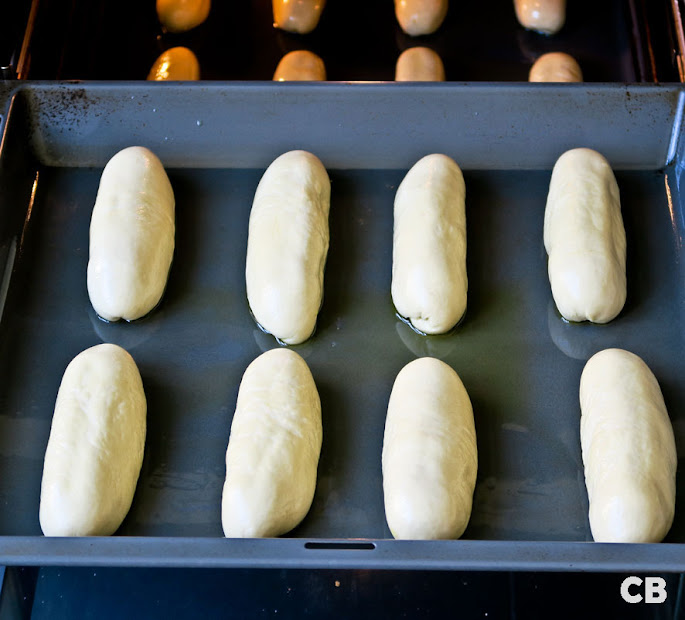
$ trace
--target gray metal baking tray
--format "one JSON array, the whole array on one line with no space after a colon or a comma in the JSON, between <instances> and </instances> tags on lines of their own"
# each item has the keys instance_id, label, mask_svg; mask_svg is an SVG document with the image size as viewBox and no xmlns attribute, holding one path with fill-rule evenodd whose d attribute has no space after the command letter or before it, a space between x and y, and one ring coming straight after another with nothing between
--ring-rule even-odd
<instances>
[{"instance_id":1,"label":"gray metal baking tray","mask_svg":"<svg viewBox=\"0 0 685 620\"><path fill-rule=\"evenodd\" d=\"M0 275L0 564L527 570L685 571L685 383L683 379L685 320L681 127L684 91L678 86L435 84L260 84L30 83L0 83ZM286 538L260 540L224 540L219 516L225 450L240 377L251 359L278 343L255 326L246 303L244 276L247 222L259 175L277 155L294 148L309 149L321 158L332 177L331 238L323 306L314 338L295 349L307 359L321 393L324 440L315 500L306 520ZM115 537L51 540L40 535L38 511L42 464L57 388L67 362L80 351L104 340L125 346L139 363L149 403L146 454L132 509ZM681 455L675 523L665 542L656 546L591 543L579 445L578 382L584 362L593 352L609 346L626 347L646 359L662 385ZM385 412L394 377L403 365L421 354L442 358L460 374L474 404L479 452L479 471L471 521L462 541L392 541L384 519L380 459ZM152 148L167 166L177 200L177 248L164 301L147 319L131 324L106 324L94 316L85 285L89 217L103 165L117 150L136 143ZM559 153L580 145L603 151L617 170L628 240L628 301L622 314L608 326L564 324L554 308L547 278L541 227L550 172ZM469 305L465 320L452 334L421 338L395 317L390 295L392 205L397 184L416 159L430 152L446 152L464 168L467 191Z\"/></svg>"}]
</instances>

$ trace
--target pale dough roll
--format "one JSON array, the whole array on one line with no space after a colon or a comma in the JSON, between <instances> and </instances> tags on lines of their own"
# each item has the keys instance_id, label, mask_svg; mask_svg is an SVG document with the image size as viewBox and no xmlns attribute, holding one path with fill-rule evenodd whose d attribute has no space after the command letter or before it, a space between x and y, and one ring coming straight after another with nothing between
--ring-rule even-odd
<instances>
[{"instance_id":1,"label":"pale dough roll","mask_svg":"<svg viewBox=\"0 0 685 620\"><path fill-rule=\"evenodd\" d=\"M306 50L297 50L288 53L281 59L273 76L273 81L326 81L326 72L324 62L318 55Z\"/></svg>"},{"instance_id":2,"label":"pale dough roll","mask_svg":"<svg viewBox=\"0 0 685 620\"><path fill-rule=\"evenodd\" d=\"M328 218L330 205L330 182L325 168L317 157L307 151L290 151L277 158L265 172L256 190L249 221L246 267L246 281L248 301L256 321L265 330L284 343L299 344L309 338L314 330L323 295L324 270L329 244Z\"/></svg>"},{"instance_id":3,"label":"pale dough roll","mask_svg":"<svg viewBox=\"0 0 685 620\"><path fill-rule=\"evenodd\" d=\"M274 26L287 31L302 34L306 34L314 30L318 24L323 10L326 4L325 0L273 0L272 4L274 21Z\"/></svg>"},{"instance_id":4,"label":"pale dough roll","mask_svg":"<svg viewBox=\"0 0 685 620\"><path fill-rule=\"evenodd\" d=\"M226 476L222 498L222 520L225 537L274 537L286 533L299 524L309 511L315 492L318 463L322 441L321 405L315 383L307 364L298 354L288 349L281 348L271 350L259 356L246 369L241 382L226 455Z\"/></svg>"},{"instance_id":5,"label":"pale dough roll","mask_svg":"<svg viewBox=\"0 0 685 620\"><path fill-rule=\"evenodd\" d=\"M143 147L129 147L113 156L103 170L90 224L90 251L87 272L87 284L91 303L100 317L114 322L120 319L135 320L147 314L159 303L165 288L174 251L175 217L175 204L173 190L162 164L152 152Z\"/></svg>"},{"instance_id":6,"label":"pale dough roll","mask_svg":"<svg viewBox=\"0 0 685 620\"><path fill-rule=\"evenodd\" d=\"M465 189L463 175L457 164L448 156L433 153L421 159L410 169L397 190L394 206L393 257L391 289L393 302L400 316L407 318L416 329L425 334L437 334L447 332L458 323L465 311L467 299Z\"/></svg>"},{"instance_id":7,"label":"pale dough roll","mask_svg":"<svg viewBox=\"0 0 685 620\"><path fill-rule=\"evenodd\" d=\"M567 54L560 52L545 53L537 59L531 68L529 74L529 82L559 82L563 83L582 82L583 80L581 68L573 57Z\"/></svg>"},{"instance_id":8,"label":"pale dough roll","mask_svg":"<svg viewBox=\"0 0 685 620\"><path fill-rule=\"evenodd\" d=\"M114 534L128 512L132 502L143 458L146 430L146 401L141 378L134 360L123 348L112 344L101 344L85 350L75 357L66 368L58 393L45 457L40 500L40 525L45 536L104 536Z\"/></svg>"},{"instance_id":9,"label":"pale dough roll","mask_svg":"<svg viewBox=\"0 0 685 620\"><path fill-rule=\"evenodd\" d=\"M427 357L415 360L404 367L396 377L390 397L385 427L382 456L382 471L386 518L393 537L405 539L449 539L461 537L469 521L478 467L476 436L472 407L467 393L457 373L448 365L434 358Z\"/></svg>"},{"instance_id":10,"label":"pale dough roll","mask_svg":"<svg viewBox=\"0 0 685 620\"><path fill-rule=\"evenodd\" d=\"M612 169L604 157L594 150L580 148L567 151L557 160L552 173L544 219L544 244L549 256L548 270L553 296L559 312L569 321L591 321L597 323L607 323L619 314L625 302L627 290L626 273L626 238L621 212L619 190Z\"/></svg>"},{"instance_id":11,"label":"pale dough roll","mask_svg":"<svg viewBox=\"0 0 685 620\"><path fill-rule=\"evenodd\" d=\"M436 52L429 48L423 47L414 47L406 50L400 55L396 64L395 81L445 81L445 73L444 66L440 57Z\"/></svg>"},{"instance_id":12,"label":"pale dough roll","mask_svg":"<svg viewBox=\"0 0 685 620\"><path fill-rule=\"evenodd\" d=\"M600 542L660 542L668 532L673 521L675 506L675 483L677 456L673 430L658 382L649 368L640 357L622 349L606 349L594 355L587 363L581 376L580 389L581 420L580 425L581 446L589 501L589 519L594 540Z\"/></svg>"},{"instance_id":13,"label":"pale dough roll","mask_svg":"<svg viewBox=\"0 0 685 620\"><path fill-rule=\"evenodd\" d=\"M565 22L566 16L566 0L514 0L516 15L519 22L525 28L549 35L554 34L562 28Z\"/></svg>"},{"instance_id":14,"label":"pale dough roll","mask_svg":"<svg viewBox=\"0 0 685 620\"><path fill-rule=\"evenodd\" d=\"M162 81L192 81L199 80L200 76L200 68L198 60L194 53L190 49L180 46L165 51L157 58L148 75L147 80Z\"/></svg>"},{"instance_id":15,"label":"pale dough roll","mask_svg":"<svg viewBox=\"0 0 685 620\"><path fill-rule=\"evenodd\" d=\"M448 0L395 0L395 9L396 17L403 31L412 36L426 35L435 32L442 24L446 16L448 9Z\"/></svg>"},{"instance_id":16,"label":"pale dough roll","mask_svg":"<svg viewBox=\"0 0 685 620\"><path fill-rule=\"evenodd\" d=\"M166 30L173 33L185 32L198 26L206 20L209 14L211 6L211 0L156 0L156 8L159 20Z\"/></svg>"}]
</instances>

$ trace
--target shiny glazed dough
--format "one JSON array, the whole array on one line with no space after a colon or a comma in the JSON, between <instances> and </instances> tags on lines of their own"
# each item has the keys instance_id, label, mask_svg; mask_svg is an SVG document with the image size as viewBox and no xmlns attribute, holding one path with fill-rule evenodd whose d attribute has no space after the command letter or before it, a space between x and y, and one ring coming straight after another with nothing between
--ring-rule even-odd
<instances>
[{"instance_id":1,"label":"shiny glazed dough","mask_svg":"<svg viewBox=\"0 0 685 620\"><path fill-rule=\"evenodd\" d=\"M621 212L619 190L609 163L598 152L585 148L569 150L557 160L552 173L544 219L544 244L549 256L548 270L553 296L559 312L569 321L609 322L620 313L626 298L626 238Z\"/></svg>"},{"instance_id":2,"label":"shiny glazed dough","mask_svg":"<svg viewBox=\"0 0 685 620\"><path fill-rule=\"evenodd\" d=\"M446 16L448 9L448 0L395 0L395 9L396 17L403 31L412 36L426 35L435 32L442 24Z\"/></svg>"},{"instance_id":3,"label":"shiny glazed dough","mask_svg":"<svg viewBox=\"0 0 685 620\"><path fill-rule=\"evenodd\" d=\"M566 16L566 0L514 0L516 15L519 22L525 28L549 35L554 34L562 28L565 22Z\"/></svg>"},{"instance_id":4,"label":"shiny glazed dough","mask_svg":"<svg viewBox=\"0 0 685 620\"><path fill-rule=\"evenodd\" d=\"M325 168L318 158L309 152L299 150L286 153L277 158L265 172L257 188L250 215L247 250L246 279L248 301L255 319L262 328L286 344L298 344L309 338L314 331L317 315L322 304L324 271L329 243L328 219L330 204L330 182Z\"/></svg>"},{"instance_id":5,"label":"shiny glazed dough","mask_svg":"<svg viewBox=\"0 0 685 620\"><path fill-rule=\"evenodd\" d=\"M40 525L45 536L110 536L117 530L131 506L143 458L146 430L146 401L140 374L132 357L121 347L111 344L101 344L88 349L76 356L66 368L58 393L45 457L40 500Z\"/></svg>"},{"instance_id":6,"label":"shiny glazed dough","mask_svg":"<svg viewBox=\"0 0 685 620\"><path fill-rule=\"evenodd\" d=\"M559 52L545 53L537 59L531 68L529 74L529 82L549 82L566 83L583 82L582 72L580 67L574 58L567 54Z\"/></svg>"},{"instance_id":7,"label":"shiny glazed dough","mask_svg":"<svg viewBox=\"0 0 685 620\"><path fill-rule=\"evenodd\" d=\"M398 58L396 65L395 81L445 81L445 73L444 66L440 57L436 52L429 48L423 47L413 47L404 51Z\"/></svg>"},{"instance_id":8,"label":"shiny glazed dough","mask_svg":"<svg viewBox=\"0 0 685 620\"><path fill-rule=\"evenodd\" d=\"M586 485L589 499L589 519L594 540L600 542L660 542L668 532L673 521L675 506L677 456L673 430L658 382L649 368L640 357L622 349L606 349L594 355L586 364L580 380L580 398L581 412L580 433Z\"/></svg>"},{"instance_id":9,"label":"shiny glazed dough","mask_svg":"<svg viewBox=\"0 0 685 620\"><path fill-rule=\"evenodd\" d=\"M194 53L190 49L180 46L165 51L157 58L148 75L147 80L160 81L192 81L199 80L200 76L200 68L198 60Z\"/></svg>"},{"instance_id":10,"label":"shiny glazed dough","mask_svg":"<svg viewBox=\"0 0 685 620\"><path fill-rule=\"evenodd\" d=\"M129 147L113 156L103 170L90 224L90 252L87 273L87 283L90 300L98 316L114 322L120 319L135 320L149 313L160 301L165 288L174 250L175 218L175 206L173 190L161 162L152 152L143 147Z\"/></svg>"},{"instance_id":11,"label":"shiny glazed dough","mask_svg":"<svg viewBox=\"0 0 685 620\"><path fill-rule=\"evenodd\" d=\"M246 369L241 382L226 455L226 476L222 498L222 518L223 530L226 537L274 537L286 533L299 524L309 511L315 491L318 463L322 441L321 404L315 383L306 362L292 350L280 348L271 350L259 356Z\"/></svg>"},{"instance_id":12,"label":"shiny glazed dough","mask_svg":"<svg viewBox=\"0 0 685 620\"><path fill-rule=\"evenodd\" d=\"M317 55L306 50L298 50L289 53L284 56L279 63L273 77L273 81L326 81L326 72L323 60Z\"/></svg>"},{"instance_id":13,"label":"shiny glazed dough","mask_svg":"<svg viewBox=\"0 0 685 620\"><path fill-rule=\"evenodd\" d=\"M437 334L447 332L458 323L465 311L467 299L465 188L462 171L451 158L440 154L432 154L421 159L410 169L397 190L394 207L393 258L391 290L393 302L400 316L407 318L418 331L427 334Z\"/></svg>"},{"instance_id":14,"label":"shiny glazed dough","mask_svg":"<svg viewBox=\"0 0 685 620\"><path fill-rule=\"evenodd\" d=\"M156 0L156 8L159 20L166 30L173 33L185 32L198 26L206 20L209 14L211 6L211 0Z\"/></svg>"},{"instance_id":15,"label":"shiny glazed dough","mask_svg":"<svg viewBox=\"0 0 685 620\"><path fill-rule=\"evenodd\" d=\"M466 390L456 372L448 365L434 358L427 357L415 360L404 367L397 376L390 397L385 427L382 456L382 470L386 518L393 537L405 539L448 539L461 537L469 521L478 467L476 435L471 403Z\"/></svg>"},{"instance_id":16,"label":"shiny glazed dough","mask_svg":"<svg viewBox=\"0 0 685 620\"><path fill-rule=\"evenodd\" d=\"M272 3L274 22L275 27L291 32L302 34L307 34L314 30L318 24L323 10L325 6L326 0L273 0Z\"/></svg>"}]
</instances>

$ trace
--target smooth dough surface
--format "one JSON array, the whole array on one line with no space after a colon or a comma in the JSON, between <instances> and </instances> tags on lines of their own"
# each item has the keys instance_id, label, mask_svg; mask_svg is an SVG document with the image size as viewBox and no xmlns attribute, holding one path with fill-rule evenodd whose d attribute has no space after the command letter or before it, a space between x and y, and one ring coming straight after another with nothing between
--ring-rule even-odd
<instances>
[{"instance_id":1,"label":"smooth dough surface","mask_svg":"<svg viewBox=\"0 0 685 620\"><path fill-rule=\"evenodd\" d=\"M168 31L172 33L178 33L190 30L202 24L208 17L211 7L211 0L156 0L156 8L159 21L164 27Z\"/></svg>"},{"instance_id":2,"label":"smooth dough surface","mask_svg":"<svg viewBox=\"0 0 685 620\"><path fill-rule=\"evenodd\" d=\"M175 206L173 190L162 164L152 152L143 147L128 147L113 156L103 170L90 224L90 249L87 273L87 283L90 300L97 314L106 320L115 321L120 319L135 320L147 314L159 303L165 288L173 256L175 240Z\"/></svg>"},{"instance_id":3,"label":"smooth dough surface","mask_svg":"<svg viewBox=\"0 0 685 620\"><path fill-rule=\"evenodd\" d=\"M111 344L100 344L78 354L66 368L58 393L45 457L40 500L40 525L45 536L107 536L115 532L130 509L142 463L146 432L146 400L139 371L132 357L121 347Z\"/></svg>"},{"instance_id":4,"label":"smooth dough surface","mask_svg":"<svg viewBox=\"0 0 685 620\"><path fill-rule=\"evenodd\" d=\"M412 36L417 36L431 34L437 30L442 24L447 14L448 8L448 0L395 0L395 9L396 17L403 31Z\"/></svg>"},{"instance_id":5,"label":"smooth dough surface","mask_svg":"<svg viewBox=\"0 0 685 620\"><path fill-rule=\"evenodd\" d=\"M399 56L396 64L395 81L445 81L445 72L443 63L439 55L431 49L426 47L413 47L406 50Z\"/></svg>"},{"instance_id":6,"label":"smooth dough surface","mask_svg":"<svg viewBox=\"0 0 685 620\"><path fill-rule=\"evenodd\" d=\"M529 73L529 82L548 82L565 83L582 82L583 78L581 68L573 57L567 54L560 52L553 52L541 55L532 66Z\"/></svg>"},{"instance_id":7,"label":"smooth dough surface","mask_svg":"<svg viewBox=\"0 0 685 620\"><path fill-rule=\"evenodd\" d=\"M416 329L425 334L437 334L447 332L458 323L466 310L467 296L465 186L461 170L451 158L440 154L432 154L421 159L410 169L397 190L394 207L392 286L392 299L400 316L407 318Z\"/></svg>"},{"instance_id":8,"label":"smooth dough surface","mask_svg":"<svg viewBox=\"0 0 685 620\"><path fill-rule=\"evenodd\" d=\"M562 28L566 19L566 0L514 0L516 15L519 22L525 28L549 35L554 34Z\"/></svg>"},{"instance_id":9,"label":"smooth dough surface","mask_svg":"<svg viewBox=\"0 0 685 620\"><path fill-rule=\"evenodd\" d=\"M273 76L273 81L326 81L326 72L324 62L318 55L306 50L296 50L287 54L281 59Z\"/></svg>"},{"instance_id":10,"label":"smooth dough surface","mask_svg":"<svg viewBox=\"0 0 685 620\"><path fill-rule=\"evenodd\" d=\"M179 46L168 49L158 57L150 70L147 79L155 81L195 81L200 79L200 68L198 59L192 51L185 47Z\"/></svg>"},{"instance_id":11,"label":"smooth dough surface","mask_svg":"<svg viewBox=\"0 0 685 620\"><path fill-rule=\"evenodd\" d=\"M434 358L427 357L415 360L406 365L397 376L390 397L383 440L382 467L385 510L387 522L394 537L405 539L450 539L460 537L469 523L478 465L476 435L472 407L467 393L458 375L450 366Z\"/></svg>"},{"instance_id":12,"label":"smooth dough surface","mask_svg":"<svg viewBox=\"0 0 685 620\"><path fill-rule=\"evenodd\" d=\"M286 344L298 344L309 338L314 331L317 315L322 304L324 271L329 243L330 182L325 168L318 158L309 152L299 150L286 153L277 158L266 170L256 190L249 221L246 267L246 280L248 301L255 319L262 328Z\"/></svg>"},{"instance_id":13,"label":"smooth dough surface","mask_svg":"<svg viewBox=\"0 0 685 620\"><path fill-rule=\"evenodd\" d=\"M318 24L327 0L273 0L272 3L274 22L275 27L291 32L302 34L307 34L314 30Z\"/></svg>"},{"instance_id":14,"label":"smooth dough surface","mask_svg":"<svg viewBox=\"0 0 685 620\"><path fill-rule=\"evenodd\" d=\"M280 347L263 353L248 366L241 381L226 454L226 476L222 498L222 520L225 537L274 537L286 533L298 525L309 511L315 492L318 462L322 443L321 405L315 383L307 364L298 353Z\"/></svg>"},{"instance_id":15,"label":"smooth dough surface","mask_svg":"<svg viewBox=\"0 0 685 620\"><path fill-rule=\"evenodd\" d=\"M607 323L619 314L624 305L627 292L626 269L626 238L621 212L619 190L611 167L602 155L590 149L581 148L568 151L557 160L552 173L544 219L544 244L549 256L548 270L553 296L559 311L566 320L578 322L588 320L595 323Z\"/></svg>"},{"instance_id":16,"label":"smooth dough surface","mask_svg":"<svg viewBox=\"0 0 685 620\"><path fill-rule=\"evenodd\" d=\"M594 540L600 542L660 542L668 532L673 521L675 506L677 456L673 430L658 382L649 368L639 356L621 349L606 349L594 355L587 363L581 376L580 387L581 420L580 425L581 446L589 501L589 519Z\"/></svg>"}]
</instances>

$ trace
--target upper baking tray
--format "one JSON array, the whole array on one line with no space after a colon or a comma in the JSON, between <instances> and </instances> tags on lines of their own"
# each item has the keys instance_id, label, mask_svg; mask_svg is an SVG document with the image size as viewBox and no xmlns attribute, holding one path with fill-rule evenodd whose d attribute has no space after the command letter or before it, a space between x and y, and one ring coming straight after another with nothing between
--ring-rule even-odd
<instances>
[{"instance_id":1,"label":"upper baking tray","mask_svg":"<svg viewBox=\"0 0 685 620\"><path fill-rule=\"evenodd\" d=\"M32 79L144 80L156 57L163 51L178 44L191 48L199 58L202 80L270 80L281 57L294 49L308 49L323 57L329 81L393 80L396 59L405 48L423 44L436 50L444 61L448 81L527 81L530 66L543 52L556 51L568 52L579 61L586 81L597 82L679 81L675 60L675 22L671 0L578 0L568 3L567 24L558 34L550 37L527 31L517 23L512 0L493 2L452 2L444 24L434 35L414 38L403 33L396 20L392 1L349 0L328 2L316 31L308 35L291 34L273 28L271 0L253 0L237 2L214 2L207 22L184 34L165 34L159 24L153 2L142 3L138 0L41 0L39 15L31 45L31 68L23 74Z\"/></svg>"},{"instance_id":2,"label":"upper baking tray","mask_svg":"<svg viewBox=\"0 0 685 620\"><path fill-rule=\"evenodd\" d=\"M680 128L683 92L677 87L507 85L99 84L17 83L0 87L3 123L0 155L0 302L0 564L36 564L496 569L685 571L685 476L679 467L677 517L665 543L657 545L612 545L591 543L579 443L578 383L584 362L598 349L618 345L642 355L661 382L681 456L685 449L684 318ZM251 360L277 342L257 329L247 306L244 279L247 220L260 174L278 154L297 147L315 152L328 168L332 182L331 237L323 306L314 338L295 348L308 361L322 398L324 439L315 499L309 515L289 537L261 540L225 540L220 529L220 504L225 452L240 377ZM67 362L78 352L103 340L125 346L140 365L149 405L145 458L133 505L116 537L85 539L48 539L40 534L38 511L42 465L58 385ZM478 440L479 468L472 518L462 541L392 541L384 519L380 457L386 406L395 375L407 362L422 354L440 357L459 372L473 402ZM165 298L150 318L131 324L105 324L91 310L85 285L89 218L103 165L118 149L135 144L149 146L166 164L177 199L177 248ZM566 325L555 311L547 278L541 227L551 168L559 153L580 145L603 151L617 170L628 240L628 302L620 317L608 326ZM449 336L419 337L395 316L390 296L392 208L396 188L410 166L430 151L451 155L465 170L467 193L469 308L463 324Z\"/></svg>"}]
</instances>

